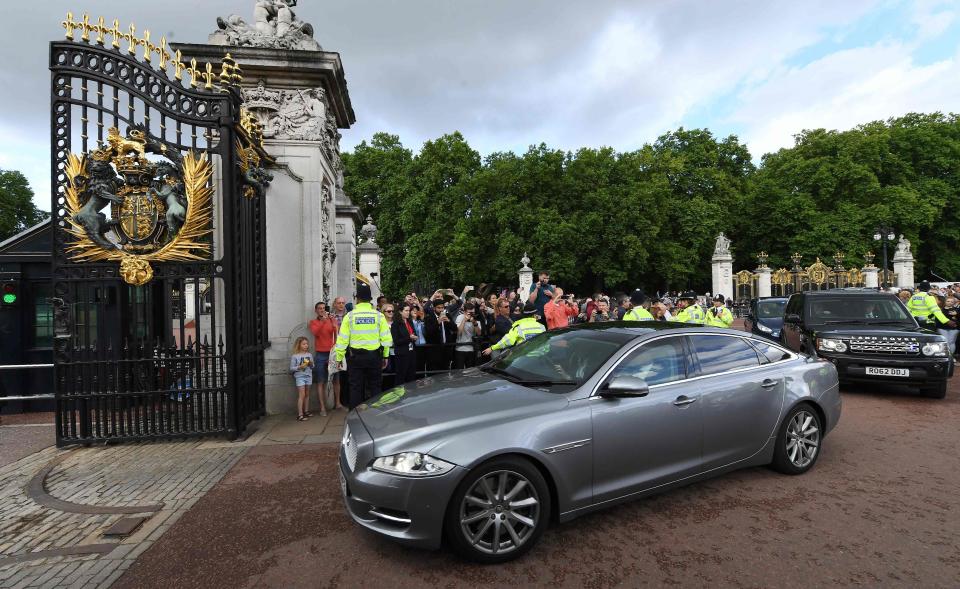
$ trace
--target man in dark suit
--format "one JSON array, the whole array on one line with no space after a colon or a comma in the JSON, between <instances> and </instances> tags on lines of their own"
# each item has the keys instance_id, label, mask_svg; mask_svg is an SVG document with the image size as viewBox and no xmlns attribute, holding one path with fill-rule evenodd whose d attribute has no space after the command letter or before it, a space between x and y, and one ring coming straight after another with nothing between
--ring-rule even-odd
<instances>
[{"instance_id":1,"label":"man in dark suit","mask_svg":"<svg viewBox=\"0 0 960 589\"><path fill-rule=\"evenodd\" d=\"M424 326L424 336L428 347L428 371L440 371L449 370L452 357L453 346L456 340L456 328L454 323L447 313L443 299L438 297L431 302L431 307L425 309Z\"/></svg>"}]
</instances>

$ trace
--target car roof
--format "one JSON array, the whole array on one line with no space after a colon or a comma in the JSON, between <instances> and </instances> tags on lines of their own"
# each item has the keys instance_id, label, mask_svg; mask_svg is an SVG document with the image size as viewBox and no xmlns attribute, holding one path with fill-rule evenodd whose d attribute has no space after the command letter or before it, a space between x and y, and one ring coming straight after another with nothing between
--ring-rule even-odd
<instances>
[{"instance_id":1,"label":"car roof","mask_svg":"<svg viewBox=\"0 0 960 589\"><path fill-rule=\"evenodd\" d=\"M756 297L751 300L760 302L765 301L787 301L790 297L777 297L772 296L768 297Z\"/></svg>"},{"instance_id":2,"label":"car roof","mask_svg":"<svg viewBox=\"0 0 960 589\"><path fill-rule=\"evenodd\" d=\"M846 288L841 288L816 291L805 291L802 293L797 293L807 296L812 296L816 297L823 296L843 296L870 295L874 296L879 295L892 297L896 297L896 294L890 292L864 287L848 287Z\"/></svg>"},{"instance_id":3,"label":"car roof","mask_svg":"<svg viewBox=\"0 0 960 589\"><path fill-rule=\"evenodd\" d=\"M636 336L674 330L696 330L705 332L728 333L734 330L738 336L752 337L751 333L727 328L719 328L707 327L702 325L690 324L672 321L648 321L614 321L580 324L573 325L562 329L568 331L577 331L584 330L609 332L623 335Z\"/></svg>"}]
</instances>

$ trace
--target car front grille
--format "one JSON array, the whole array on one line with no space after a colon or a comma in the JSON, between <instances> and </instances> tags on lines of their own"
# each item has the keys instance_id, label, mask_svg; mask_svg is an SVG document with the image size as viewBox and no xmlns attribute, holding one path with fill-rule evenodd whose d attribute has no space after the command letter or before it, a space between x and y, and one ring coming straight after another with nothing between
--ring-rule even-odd
<instances>
[{"instance_id":1,"label":"car front grille","mask_svg":"<svg viewBox=\"0 0 960 589\"><path fill-rule=\"evenodd\" d=\"M350 468L351 472L355 470L358 448L357 450L357 445L350 431L348 426L345 425L344 430L344 435L341 442L348 467Z\"/></svg>"},{"instance_id":2,"label":"car front grille","mask_svg":"<svg viewBox=\"0 0 960 589\"><path fill-rule=\"evenodd\" d=\"M849 345L850 351L854 353L890 355L916 355L920 353L920 345L917 339L909 337L883 336L861 336L850 339Z\"/></svg>"}]
</instances>

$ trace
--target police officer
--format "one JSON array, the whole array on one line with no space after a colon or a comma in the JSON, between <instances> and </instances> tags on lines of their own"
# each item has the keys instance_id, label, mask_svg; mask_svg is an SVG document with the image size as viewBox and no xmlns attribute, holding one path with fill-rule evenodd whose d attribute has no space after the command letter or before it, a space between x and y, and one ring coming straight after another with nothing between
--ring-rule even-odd
<instances>
[{"instance_id":1,"label":"police officer","mask_svg":"<svg viewBox=\"0 0 960 589\"><path fill-rule=\"evenodd\" d=\"M360 282L357 286L357 303L351 311L344 316L337 339L335 350L335 358L338 364L338 368L342 368L344 357L349 356L349 362L347 367L350 388L348 405L352 409L361 404L364 399L379 395L381 388L382 369L386 368L389 351L393 344L389 321L371 306L371 290L369 285Z\"/></svg>"},{"instance_id":2,"label":"police officer","mask_svg":"<svg viewBox=\"0 0 960 589\"><path fill-rule=\"evenodd\" d=\"M546 331L546 328L536 320L537 307L534 303L529 301L524 305L521 319L514 322L510 330L496 343L482 351L483 355L488 356L495 350L503 350L512 347Z\"/></svg>"},{"instance_id":3,"label":"police officer","mask_svg":"<svg viewBox=\"0 0 960 589\"><path fill-rule=\"evenodd\" d=\"M729 328L733 321L733 316L731 312L725 305L725 300L723 294L717 294L713 299L713 307L706 311L705 325L709 327L714 327Z\"/></svg>"},{"instance_id":4,"label":"police officer","mask_svg":"<svg viewBox=\"0 0 960 589\"><path fill-rule=\"evenodd\" d=\"M906 303L907 309L916 320L920 326L933 329L938 327L936 321L953 328L956 324L948 319L942 312L935 297L929 293L931 286L928 281L922 281L918 286L915 292Z\"/></svg>"},{"instance_id":5,"label":"police officer","mask_svg":"<svg viewBox=\"0 0 960 589\"><path fill-rule=\"evenodd\" d=\"M629 301L629 308L623 317L623 321L652 321L654 318L644 305L648 300L645 294L642 290L638 289L631 294Z\"/></svg>"},{"instance_id":6,"label":"police officer","mask_svg":"<svg viewBox=\"0 0 960 589\"><path fill-rule=\"evenodd\" d=\"M704 311L696 301L697 296L695 292L691 291L686 291L680 295L677 305L680 309L679 313L675 316L674 321L686 323L703 325L705 316Z\"/></svg>"}]
</instances>

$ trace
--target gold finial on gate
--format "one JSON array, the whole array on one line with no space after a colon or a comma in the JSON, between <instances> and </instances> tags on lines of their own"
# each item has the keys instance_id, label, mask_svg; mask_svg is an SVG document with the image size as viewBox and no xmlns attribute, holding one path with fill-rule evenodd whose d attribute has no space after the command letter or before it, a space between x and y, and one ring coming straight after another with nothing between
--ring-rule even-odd
<instances>
[{"instance_id":1,"label":"gold finial on gate","mask_svg":"<svg viewBox=\"0 0 960 589\"><path fill-rule=\"evenodd\" d=\"M98 45L103 46L104 42L104 33L108 30L104 25L104 17L100 16L98 20L98 24L94 28L97 34L95 41Z\"/></svg>"},{"instance_id":2,"label":"gold finial on gate","mask_svg":"<svg viewBox=\"0 0 960 589\"><path fill-rule=\"evenodd\" d=\"M169 57L169 54L166 49L166 43L165 35L161 37L160 45L156 48L159 57L159 61L158 65L161 71L165 71L167 61Z\"/></svg>"},{"instance_id":3,"label":"gold finial on gate","mask_svg":"<svg viewBox=\"0 0 960 589\"><path fill-rule=\"evenodd\" d=\"M120 49L120 41L123 37L119 27L120 22L119 19L114 19L113 23L113 27L108 33L112 36L112 48L116 49Z\"/></svg>"},{"instance_id":4,"label":"gold finial on gate","mask_svg":"<svg viewBox=\"0 0 960 589\"><path fill-rule=\"evenodd\" d=\"M138 43L144 48L144 60L150 64L154 46L150 41L150 33L149 29L145 29L143 34L143 38Z\"/></svg>"},{"instance_id":5,"label":"gold finial on gate","mask_svg":"<svg viewBox=\"0 0 960 589\"><path fill-rule=\"evenodd\" d=\"M195 89L198 85L198 81L200 78L200 72L197 68L197 62L196 58L191 58L190 65L187 70L191 77L190 87Z\"/></svg>"},{"instance_id":6,"label":"gold finial on gate","mask_svg":"<svg viewBox=\"0 0 960 589\"><path fill-rule=\"evenodd\" d=\"M207 62L205 66L205 71L202 75L205 81L204 88L208 90L213 89L213 80L215 76L212 63Z\"/></svg>"},{"instance_id":7,"label":"gold finial on gate","mask_svg":"<svg viewBox=\"0 0 960 589\"><path fill-rule=\"evenodd\" d=\"M60 24L66 30L65 38L72 41L74 39L73 34L76 29L82 28L82 24L77 22L73 20L73 12L67 12L66 19Z\"/></svg>"},{"instance_id":8,"label":"gold finial on gate","mask_svg":"<svg viewBox=\"0 0 960 589\"><path fill-rule=\"evenodd\" d=\"M83 31L81 36L81 40L85 42L89 42L89 32L91 28L89 21L89 15L84 13L83 17L83 21L81 25Z\"/></svg>"},{"instance_id":9,"label":"gold finial on gate","mask_svg":"<svg viewBox=\"0 0 960 589\"><path fill-rule=\"evenodd\" d=\"M182 61L182 55L180 50L177 50L174 58L172 63L174 70L175 79L179 81L182 80L182 71L187 67Z\"/></svg>"},{"instance_id":10,"label":"gold finial on gate","mask_svg":"<svg viewBox=\"0 0 960 589\"><path fill-rule=\"evenodd\" d=\"M128 29L128 33L124 35L124 39L128 42L128 55L136 55L136 47L140 44L136 36L136 29L135 24L131 23Z\"/></svg>"}]
</instances>

